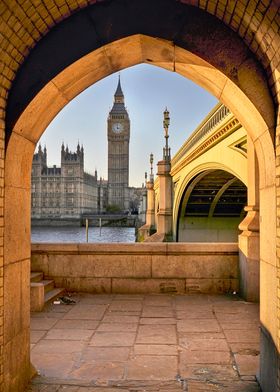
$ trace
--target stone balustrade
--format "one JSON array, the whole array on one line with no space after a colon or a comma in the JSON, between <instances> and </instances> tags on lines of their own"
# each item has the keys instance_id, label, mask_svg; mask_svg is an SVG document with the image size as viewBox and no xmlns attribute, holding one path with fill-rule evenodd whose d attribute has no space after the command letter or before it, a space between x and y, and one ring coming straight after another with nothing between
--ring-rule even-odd
<instances>
[{"instance_id":1,"label":"stone balustrade","mask_svg":"<svg viewBox=\"0 0 280 392\"><path fill-rule=\"evenodd\" d=\"M80 244L33 244L31 258L32 271L42 271L46 277L54 280L56 286L63 287L70 291L78 291L96 293L201 293L231 293L238 290L239 283L238 276L238 245L234 243L143 243L129 244L125 243L115 244Z\"/></svg>"},{"instance_id":2,"label":"stone balustrade","mask_svg":"<svg viewBox=\"0 0 280 392\"><path fill-rule=\"evenodd\" d=\"M229 109L223 104L219 103L215 107L203 121L190 136L185 143L179 150L177 154L173 157L172 162L173 166L197 144L209 134L213 129L217 127L219 123L227 117L231 113Z\"/></svg>"}]
</instances>

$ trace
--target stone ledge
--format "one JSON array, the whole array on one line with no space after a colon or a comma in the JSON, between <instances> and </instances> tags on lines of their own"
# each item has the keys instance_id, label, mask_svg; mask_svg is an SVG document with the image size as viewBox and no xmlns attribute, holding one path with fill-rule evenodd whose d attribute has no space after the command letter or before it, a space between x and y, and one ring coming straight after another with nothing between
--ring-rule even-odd
<instances>
[{"instance_id":1,"label":"stone ledge","mask_svg":"<svg viewBox=\"0 0 280 392\"><path fill-rule=\"evenodd\" d=\"M117 254L161 254L207 254L238 254L238 243L116 243L104 243L100 244L92 243L85 244L63 243L41 243L43 244L33 243L31 248L32 254L111 254L109 255Z\"/></svg>"}]
</instances>

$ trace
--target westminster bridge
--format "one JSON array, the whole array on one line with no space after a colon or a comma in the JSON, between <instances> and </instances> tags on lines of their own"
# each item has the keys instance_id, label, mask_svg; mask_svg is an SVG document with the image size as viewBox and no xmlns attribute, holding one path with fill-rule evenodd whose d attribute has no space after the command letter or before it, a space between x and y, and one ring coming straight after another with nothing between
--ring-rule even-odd
<instances>
[{"instance_id":1,"label":"westminster bridge","mask_svg":"<svg viewBox=\"0 0 280 392\"><path fill-rule=\"evenodd\" d=\"M247 204L248 170L247 154L248 144L246 131L234 115L223 104L218 104L208 115L187 140L171 160L170 175L172 182L170 195L164 195L165 202L169 202L166 198L171 197L172 217L171 240L181 242L237 242L238 226L246 215L244 208ZM158 225L158 216L161 212L160 208L164 210L166 206L160 207L161 191L159 175L154 182L155 202L155 213L154 224L156 229Z\"/></svg>"}]
</instances>

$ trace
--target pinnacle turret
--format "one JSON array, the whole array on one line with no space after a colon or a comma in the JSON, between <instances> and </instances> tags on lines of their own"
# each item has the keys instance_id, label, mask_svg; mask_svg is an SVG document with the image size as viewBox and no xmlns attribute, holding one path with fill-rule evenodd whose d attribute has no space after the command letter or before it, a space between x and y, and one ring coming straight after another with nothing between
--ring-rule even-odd
<instances>
[{"instance_id":1,"label":"pinnacle turret","mask_svg":"<svg viewBox=\"0 0 280 392\"><path fill-rule=\"evenodd\" d=\"M122 91L120 79L120 74L119 76L117 88L115 94L114 93L115 98L118 97L124 97L123 91Z\"/></svg>"},{"instance_id":2,"label":"pinnacle turret","mask_svg":"<svg viewBox=\"0 0 280 392\"><path fill-rule=\"evenodd\" d=\"M33 157L33 162L37 162L43 165L46 165L47 163L47 150L45 145L43 149L42 148L41 143L39 143L37 154L36 152Z\"/></svg>"}]
</instances>

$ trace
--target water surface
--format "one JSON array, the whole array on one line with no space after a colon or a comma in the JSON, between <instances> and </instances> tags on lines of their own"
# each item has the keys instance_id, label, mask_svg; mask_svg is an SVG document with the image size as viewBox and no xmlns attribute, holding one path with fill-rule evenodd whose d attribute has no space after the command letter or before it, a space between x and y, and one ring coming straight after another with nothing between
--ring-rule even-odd
<instances>
[{"instance_id":1,"label":"water surface","mask_svg":"<svg viewBox=\"0 0 280 392\"><path fill-rule=\"evenodd\" d=\"M85 227L32 227L31 238L32 243L39 243L43 242L50 243L86 243L86 232ZM103 227L100 232L99 227L89 227L88 242L92 243L119 242L135 242L135 228L119 227Z\"/></svg>"}]
</instances>

